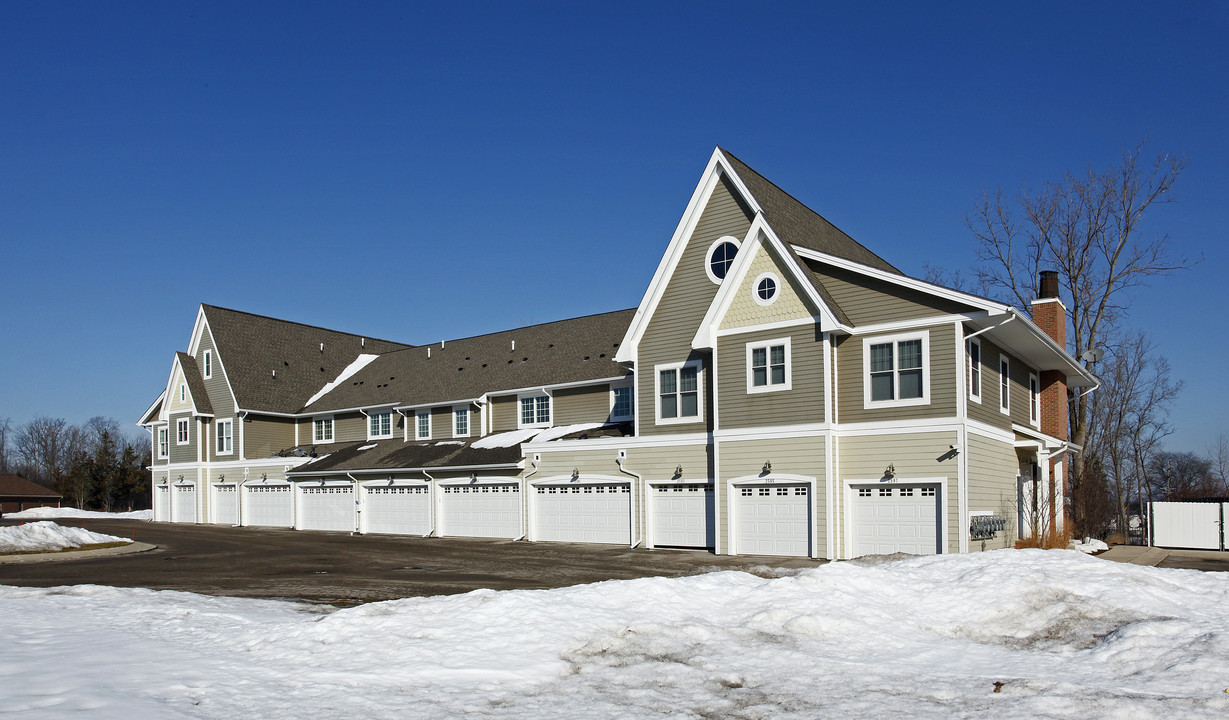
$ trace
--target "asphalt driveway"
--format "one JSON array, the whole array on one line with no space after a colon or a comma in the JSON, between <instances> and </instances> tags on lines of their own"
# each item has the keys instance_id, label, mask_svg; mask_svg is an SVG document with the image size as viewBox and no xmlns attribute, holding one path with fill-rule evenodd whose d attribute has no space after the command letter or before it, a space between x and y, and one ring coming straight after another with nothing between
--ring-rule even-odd
<instances>
[{"instance_id":1,"label":"asphalt driveway","mask_svg":"<svg viewBox=\"0 0 1229 720\"><path fill-rule=\"evenodd\" d=\"M0 565L0 584L40 587L89 584L185 591L216 595L299 599L346 605L408 597L460 593L478 589L544 589L608 580L655 576L678 576L720 569L763 571L756 567L811 568L823 562L808 559L716 556L703 551L629 549L621 546L519 542L457 538L429 539L398 536L358 535L244 527L156 523L130 520L62 519L57 522L155 545L153 551L116 556L58 560L51 562Z\"/></svg>"}]
</instances>

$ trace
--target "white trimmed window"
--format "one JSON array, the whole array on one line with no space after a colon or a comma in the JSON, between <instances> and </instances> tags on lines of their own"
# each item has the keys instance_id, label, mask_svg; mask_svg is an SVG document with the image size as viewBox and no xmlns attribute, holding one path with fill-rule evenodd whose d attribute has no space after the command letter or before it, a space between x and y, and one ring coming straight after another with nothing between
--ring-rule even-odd
<instances>
[{"instance_id":1,"label":"white trimmed window","mask_svg":"<svg viewBox=\"0 0 1229 720\"><path fill-rule=\"evenodd\" d=\"M548 427L551 423L551 399L548 394L519 396L519 406L520 410L518 427Z\"/></svg>"},{"instance_id":2,"label":"white trimmed window","mask_svg":"<svg viewBox=\"0 0 1229 720\"><path fill-rule=\"evenodd\" d=\"M453 409L453 437L467 437L470 435L469 426L469 407L457 407Z\"/></svg>"},{"instance_id":3,"label":"white trimmed window","mask_svg":"<svg viewBox=\"0 0 1229 720\"><path fill-rule=\"evenodd\" d=\"M908 406L929 404L929 333L924 332L864 338L863 345L864 385L864 407L869 408Z\"/></svg>"},{"instance_id":4,"label":"white trimmed window","mask_svg":"<svg viewBox=\"0 0 1229 720\"><path fill-rule=\"evenodd\" d=\"M181 403L186 402L186 383L181 383L179 390L179 399Z\"/></svg>"},{"instance_id":5,"label":"white trimmed window","mask_svg":"<svg viewBox=\"0 0 1229 720\"><path fill-rule=\"evenodd\" d=\"M189 420L186 418L180 418L176 420L177 436L177 445L181 445L188 444L190 439L189 430Z\"/></svg>"},{"instance_id":6,"label":"white trimmed window","mask_svg":"<svg viewBox=\"0 0 1229 720\"><path fill-rule=\"evenodd\" d=\"M713 283L720 284L725 277L733 263L740 246L739 241L732 236L723 236L710 245L706 257L705 272Z\"/></svg>"},{"instance_id":7,"label":"white trimmed window","mask_svg":"<svg viewBox=\"0 0 1229 720\"><path fill-rule=\"evenodd\" d=\"M1003 414L1010 414L1010 365L1008 357L1004 355L1000 355L999 370L1000 409Z\"/></svg>"},{"instance_id":8,"label":"white trimmed window","mask_svg":"<svg viewBox=\"0 0 1229 720\"><path fill-rule=\"evenodd\" d=\"M757 277L752 288L752 299L758 304L762 306L768 306L775 302L779 294L780 280L775 273L769 272L764 272Z\"/></svg>"},{"instance_id":9,"label":"white trimmed window","mask_svg":"<svg viewBox=\"0 0 1229 720\"><path fill-rule=\"evenodd\" d=\"M233 420L228 419L226 420L218 420L216 424L216 454L221 455L228 455L233 453Z\"/></svg>"},{"instance_id":10,"label":"white trimmed window","mask_svg":"<svg viewBox=\"0 0 1229 720\"><path fill-rule=\"evenodd\" d=\"M634 411L633 386L629 383L611 385L611 408L609 420L613 422L632 420Z\"/></svg>"},{"instance_id":11,"label":"white trimmed window","mask_svg":"<svg viewBox=\"0 0 1229 720\"><path fill-rule=\"evenodd\" d=\"M330 443L334 441L334 422L332 416L313 419L313 441L316 443Z\"/></svg>"},{"instance_id":12,"label":"white trimmed window","mask_svg":"<svg viewBox=\"0 0 1229 720\"><path fill-rule=\"evenodd\" d=\"M383 412L373 412L368 415L368 440L372 439L387 438L392 436L392 430L391 411L385 411Z\"/></svg>"},{"instance_id":13,"label":"white trimmed window","mask_svg":"<svg viewBox=\"0 0 1229 720\"><path fill-rule=\"evenodd\" d=\"M163 459L169 457L169 428L165 427L159 427L157 431L157 446L158 458Z\"/></svg>"},{"instance_id":14,"label":"white trimmed window","mask_svg":"<svg viewBox=\"0 0 1229 720\"><path fill-rule=\"evenodd\" d=\"M758 393L791 389L791 369L790 365L791 339L786 338L746 344L747 377L747 392Z\"/></svg>"},{"instance_id":15,"label":"white trimmed window","mask_svg":"<svg viewBox=\"0 0 1229 720\"><path fill-rule=\"evenodd\" d=\"M212 354L211 350L205 350L203 353L203 374L205 379L212 379Z\"/></svg>"},{"instance_id":16,"label":"white trimmed window","mask_svg":"<svg viewBox=\"0 0 1229 720\"><path fill-rule=\"evenodd\" d=\"M697 361L684 363L655 366L656 416L659 424L695 422L703 419L703 401L701 387L701 363Z\"/></svg>"},{"instance_id":17,"label":"white trimmed window","mask_svg":"<svg viewBox=\"0 0 1229 720\"><path fill-rule=\"evenodd\" d=\"M421 440L431 439L431 414L429 410L418 410L415 415L416 439Z\"/></svg>"},{"instance_id":18,"label":"white trimmed window","mask_svg":"<svg viewBox=\"0 0 1229 720\"><path fill-rule=\"evenodd\" d=\"M1040 422L1039 391L1039 383L1038 376L1034 373L1029 373L1029 401L1030 421L1034 426L1038 426Z\"/></svg>"},{"instance_id":19,"label":"white trimmed window","mask_svg":"<svg viewBox=\"0 0 1229 720\"><path fill-rule=\"evenodd\" d=\"M981 403L981 398L982 375L981 364L981 344L979 339L970 339L968 343L969 373L969 399L974 402Z\"/></svg>"}]
</instances>

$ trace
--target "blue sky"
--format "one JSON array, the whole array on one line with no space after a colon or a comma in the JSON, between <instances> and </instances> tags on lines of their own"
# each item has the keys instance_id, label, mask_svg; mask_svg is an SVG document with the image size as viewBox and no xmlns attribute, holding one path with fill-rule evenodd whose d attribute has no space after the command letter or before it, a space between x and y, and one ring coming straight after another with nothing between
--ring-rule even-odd
<instances>
[{"instance_id":1,"label":"blue sky","mask_svg":"<svg viewBox=\"0 0 1229 720\"><path fill-rule=\"evenodd\" d=\"M134 422L164 385L174 351L185 349L199 302L407 342L423 343L637 305L714 145L720 144L900 268L921 276L924 263L965 269L975 246L963 220L984 188L1035 185L1090 166L1105 167L1146 138L1147 152L1185 154L1191 161L1178 186L1179 201L1152 212L1145 233L1169 233L1177 249L1204 262L1136 293L1130 321L1150 332L1187 386L1175 410L1171 448L1201 452L1226 428L1229 373L1207 373L1205 358L1226 356L1223 228L1229 227L1229 6L1225 3L431 3L46 3L0 4L0 242L5 278L0 287L0 415L20 423L42 413L78 422L97 414Z\"/></svg>"}]
</instances>

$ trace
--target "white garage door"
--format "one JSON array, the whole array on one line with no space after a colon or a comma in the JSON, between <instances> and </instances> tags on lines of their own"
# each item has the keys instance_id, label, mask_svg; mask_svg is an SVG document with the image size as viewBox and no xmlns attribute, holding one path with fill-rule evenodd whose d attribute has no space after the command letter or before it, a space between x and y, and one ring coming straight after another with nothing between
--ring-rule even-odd
<instances>
[{"instance_id":1,"label":"white garage door","mask_svg":"<svg viewBox=\"0 0 1229 720\"><path fill-rule=\"evenodd\" d=\"M191 523L196 523L196 499L195 486L191 485L174 486L173 495L173 518L174 522Z\"/></svg>"},{"instance_id":2,"label":"white garage door","mask_svg":"<svg viewBox=\"0 0 1229 720\"><path fill-rule=\"evenodd\" d=\"M446 485L442 487L439 535L471 537L514 538L521 536L521 496L518 483L484 483L456 486Z\"/></svg>"},{"instance_id":3,"label":"white garage door","mask_svg":"<svg viewBox=\"0 0 1229 720\"><path fill-rule=\"evenodd\" d=\"M238 496L237 485L233 484L211 485L212 498L211 502L213 513L213 523L220 524L234 525L238 523Z\"/></svg>"},{"instance_id":4,"label":"white garage door","mask_svg":"<svg viewBox=\"0 0 1229 720\"><path fill-rule=\"evenodd\" d=\"M293 514L292 487L288 484L260 484L243 486L242 493L243 507L242 522L246 526L292 527L294 523Z\"/></svg>"},{"instance_id":5,"label":"white garage door","mask_svg":"<svg viewBox=\"0 0 1229 720\"><path fill-rule=\"evenodd\" d=\"M365 486L362 515L364 532L375 533L424 535L431 531L430 514L431 497L428 486L423 484L381 485Z\"/></svg>"},{"instance_id":6,"label":"white garage door","mask_svg":"<svg viewBox=\"0 0 1229 720\"><path fill-rule=\"evenodd\" d=\"M854 539L853 555L905 553L922 555L939 553L939 493L936 485L854 487Z\"/></svg>"},{"instance_id":7,"label":"white garage door","mask_svg":"<svg viewBox=\"0 0 1229 720\"><path fill-rule=\"evenodd\" d=\"M305 486L299 486L300 499L298 529L354 532L356 516L355 496L353 484L345 483Z\"/></svg>"},{"instance_id":8,"label":"white garage door","mask_svg":"<svg viewBox=\"0 0 1229 720\"><path fill-rule=\"evenodd\" d=\"M534 495L537 532L534 539L543 541L630 544L630 485L623 483L550 485L536 487Z\"/></svg>"},{"instance_id":9,"label":"white garage door","mask_svg":"<svg viewBox=\"0 0 1229 720\"><path fill-rule=\"evenodd\" d=\"M652 490L653 546L665 546L711 548L715 546L713 485L709 484L654 485Z\"/></svg>"},{"instance_id":10,"label":"white garage door","mask_svg":"<svg viewBox=\"0 0 1229 720\"><path fill-rule=\"evenodd\" d=\"M155 520L162 521L170 521L170 490L168 486L164 485L155 486L154 500Z\"/></svg>"},{"instance_id":11,"label":"white garage door","mask_svg":"<svg viewBox=\"0 0 1229 720\"><path fill-rule=\"evenodd\" d=\"M744 485L738 487L735 497L736 531L736 551L740 554L750 554L784 556L810 556L810 508L809 485L768 485Z\"/></svg>"}]
</instances>

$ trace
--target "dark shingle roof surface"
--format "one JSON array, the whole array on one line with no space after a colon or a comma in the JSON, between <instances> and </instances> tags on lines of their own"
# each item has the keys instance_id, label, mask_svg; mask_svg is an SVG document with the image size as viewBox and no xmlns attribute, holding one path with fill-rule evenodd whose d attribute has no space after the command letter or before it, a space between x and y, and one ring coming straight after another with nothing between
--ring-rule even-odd
<instances>
[{"instance_id":1,"label":"dark shingle roof surface","mask_svg":"<svg viewBox=\"0 0 1229 720\"><path fill-rule=\"evenodd\" d=\"M440 441L404 442L398 439L380 441L344 443L314 446L314 450L320 457L289 472L290 475L310 473L364 470L464 467L491 465L516 465L522 458L519 444L504 448L474 449L469 441Z\"/></svg>"},{"instance_id":2,"label":"dark shingle roof surface","mask_svg":"<svg viewBox=\"0 0 1229 720\"><path fill-rule=\"evenodd\" d=\"M192 396L193 403L198 414L207 415L213 415L213 410L204 383L202 374L194 358L186 353L178 351L176 354L184 374L189 391Z\"/></svg>"},{"instance_id":3,"label":"dark shingle roof surface","mask_svg":"<svg viewBox=\"0 0 1229 720\"><path fill-rule=\"evenodd\" d=\"M16 475L6 474L0 476L0 496L18 496L52 498L58 498L63 497L56 492L34 482Z\"/></svg>"}]
</instances>

